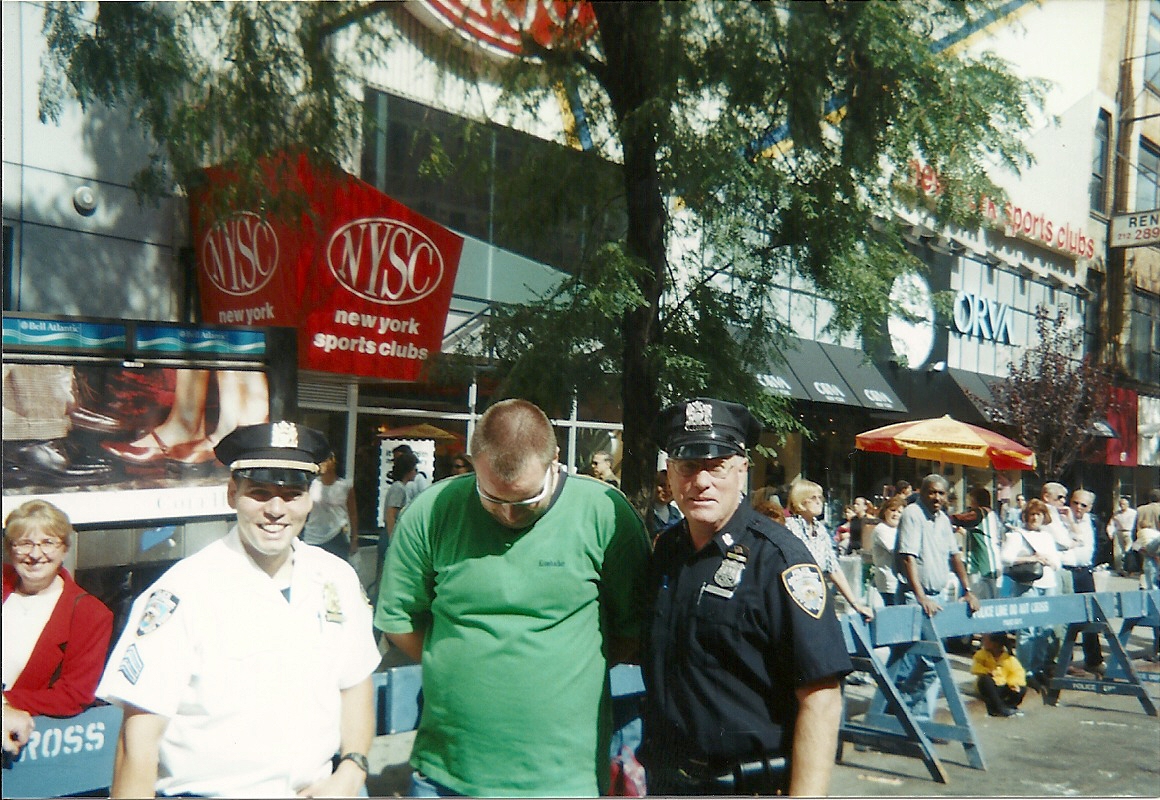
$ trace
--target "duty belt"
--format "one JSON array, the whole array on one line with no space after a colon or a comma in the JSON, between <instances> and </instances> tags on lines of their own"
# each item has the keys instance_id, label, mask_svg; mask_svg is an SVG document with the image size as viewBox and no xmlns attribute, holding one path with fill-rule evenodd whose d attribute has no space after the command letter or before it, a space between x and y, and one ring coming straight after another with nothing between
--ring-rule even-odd
<instances>
[{"instance_id":1,"label":"duty belt","mask_svg":"<svg viewBox=\"0 0 1160 800\"><path fill-rule=\"evenodd\" d=\"M789 763L785 757L775 756L762 759L726 764L711 764L690 759L674 769L676 779L692 788L699 786L706 790L711 789L721 794L769 794L788 793L789 781Z\"/></svg>"}]
</instances>

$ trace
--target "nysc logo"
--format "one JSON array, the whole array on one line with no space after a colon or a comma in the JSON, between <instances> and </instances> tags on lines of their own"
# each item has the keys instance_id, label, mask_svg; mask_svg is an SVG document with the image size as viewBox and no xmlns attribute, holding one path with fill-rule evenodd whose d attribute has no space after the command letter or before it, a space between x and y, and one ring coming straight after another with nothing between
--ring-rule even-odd
<instances>
[{"instance_id":1,"label":"nysc logo","mask_svg":"<svg viewBox=\"0 0 1160 800\"><path fill-rule=\"evenodd\" d=\"M425 298L437 289L444 274L443 257L433 241L417 228L398 220L383 218L365 218L351 221L334 232L327 245L326 252L328 267L339 283L359 297L384 305L403 305Z\"/></svg>"},{"instance_id":2,"label":"nysc logo","mask_svg":"<svg viewBox=\"0 0 1160 800\"><path fill-rule=\"evenodd\" d=\"M269 281L278 263L279 243L273 228L266 220L251 212L241 212L212 226L204 236L201 248L201 265L211 283L222 292L235 296L245 296L255 293Z\"/></svg>"}]
</instances>

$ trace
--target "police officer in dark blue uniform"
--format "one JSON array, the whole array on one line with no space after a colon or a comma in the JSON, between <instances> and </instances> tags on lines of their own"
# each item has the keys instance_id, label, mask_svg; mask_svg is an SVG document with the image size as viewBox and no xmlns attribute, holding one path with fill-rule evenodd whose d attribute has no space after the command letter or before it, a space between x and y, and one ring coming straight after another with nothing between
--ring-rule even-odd
<instances>
[{"instance_id":1,"label":"police officer in dark blue uniform","mask_svg":"<svg viewBox=\"0 0 1160 800\"><path fill-rule=\"evenodd\" d=\"M649 574L651 604L643 665L646 693L641 761L646 765L649 793L665 795L826 794L835 757L841 714L840 680L853 669L823 576L804 544L785 528L742 503L748 480L747 450L757 443L762 426L743 405L701 397L668 408L657 418L657 442L668 452L669 487L686 520L663 531L657 540Z\"/></svg>"}]
</instances>

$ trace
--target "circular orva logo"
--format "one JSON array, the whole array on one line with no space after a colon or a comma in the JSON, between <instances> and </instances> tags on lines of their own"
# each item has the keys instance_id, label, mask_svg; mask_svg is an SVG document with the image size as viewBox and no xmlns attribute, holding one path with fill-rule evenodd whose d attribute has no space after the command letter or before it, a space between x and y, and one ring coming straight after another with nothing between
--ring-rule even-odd
<instances>
[{"instance_id":1,"label":"circular orva logo","mask_svg":"<svg viewBox=\"0 0 1160 800\"><path fill-rule=\"evenodd\" d=\"M204 235L201 246L201 267L213 285L224 293L235 296L243 296L255 293L269 281L278 264L279 244L274 230L268 221L252 212L242 212L214 224Z\"/></svg>"},{"instance_id":2,"label":"circular orva logo","mask_svg":"<svg viewBox=\"0 0 1160 800\"><path fill-rule=\"evenodd\" d=\"M414 302L428 296L438 288L444 273L443 256L431 238L411 225L396 219L384 218L363 218L346 223L332 234L326 248L327 265L338 282L359 297L384 305L402 305Z\"/></svg>"}]
</instances>

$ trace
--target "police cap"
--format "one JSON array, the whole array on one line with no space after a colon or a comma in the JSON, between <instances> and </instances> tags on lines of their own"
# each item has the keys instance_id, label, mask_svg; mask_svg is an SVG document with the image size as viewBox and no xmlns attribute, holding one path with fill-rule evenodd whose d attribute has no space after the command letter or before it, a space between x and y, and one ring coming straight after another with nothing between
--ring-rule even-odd
<instances>
[{"instance_id":1,"label":"police cap","mask_svg":"<svg viewBox=\"0 0 1160 800\"><path fill-rule=\"evenodd\" d=\"M762 428L761 424L744 405L711 398L696 398L668 407L661 412L654 427L655 440L673 459L715 458L745 454L747 450L757 444Z\"/></svg>"},{"instance_id":2,"label":"police cap","mask_svg":"<svg viewBox=\"0 0 1160 800\"><path fill-rule=\"evenodd\" d=\"M312 478L319 470L319 464L333 452L323 433L311 428L284 421L239 427L221 440L215 449L215 456L237 476L260 482L281 485L309 485Z\"/></svg>"}]
</instances>

